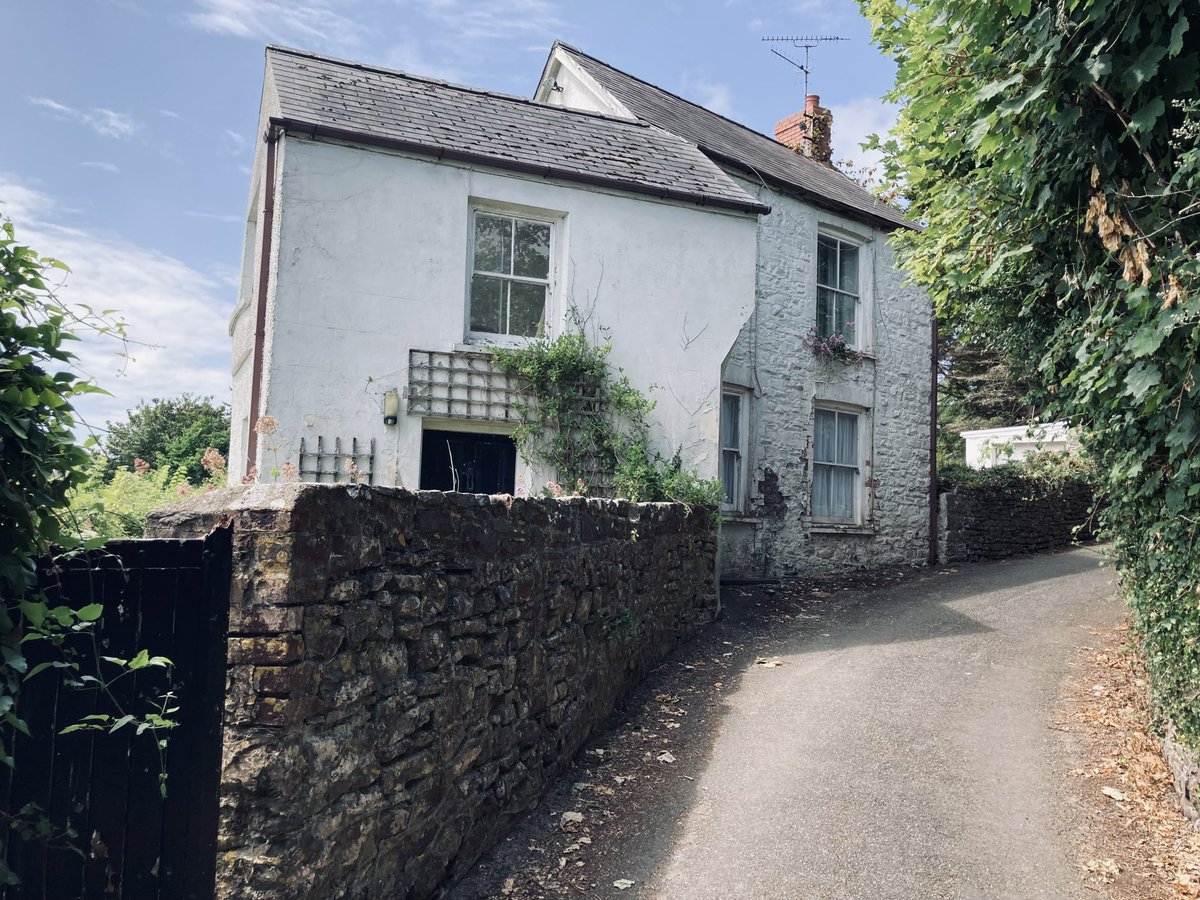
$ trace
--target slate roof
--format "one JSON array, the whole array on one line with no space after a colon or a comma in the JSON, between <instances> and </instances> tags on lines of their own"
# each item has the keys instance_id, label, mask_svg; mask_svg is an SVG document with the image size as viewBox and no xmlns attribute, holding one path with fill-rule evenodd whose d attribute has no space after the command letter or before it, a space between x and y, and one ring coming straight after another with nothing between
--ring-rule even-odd
<instances>
[{"instance_id":1,"label":"slate roof","mask_svg":"<svg viewBox=\"0 0 1200 900\"><path fill-rule=\"evenodd\" d=\"M473 89L377 67L343 61L282 47L268 46L267 59L280 104L280 116L272 120L292 133L381 145L438 158L485 165L543 177L608 187L645 195L755 213L770 211L689 142L654 125L543 105L527 99Z\"/></svg>"},{"instance_id":2,"label":"slate roof","mask_svg":"<svg viewBox=\"0 0 1200 900\"><path fill-rule=\"evenodd\" d=\"M860 219L866 218L886 228L914 227L900 212L878 201L851 179L832 167L814 161L795 152L773 139L621 71L559 40L556 44L640 120L659 126L691 142L716 161L733 165L815 203Z\"/></svg>"}]
</instances>

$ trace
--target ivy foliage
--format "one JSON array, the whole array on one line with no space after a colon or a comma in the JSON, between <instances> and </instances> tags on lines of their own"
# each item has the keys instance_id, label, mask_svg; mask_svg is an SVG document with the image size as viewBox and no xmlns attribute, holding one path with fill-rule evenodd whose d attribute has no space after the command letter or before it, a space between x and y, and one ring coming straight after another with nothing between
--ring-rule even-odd
<instances>
[{"instance_id":1,"label":"ivy foliage","mask_svg":"<svg viewBox=\"0 0 1200 900\"><path fill-rule=\"evenodd\" d=\"M58 300L49 282L51 272L68 268L18 242L12 222L0 221L0 654L0 721L0 762L21 771L7 741L16 732L30 736L29 725L18 716L20 688L29 678L59 676L67 685L99 693L113 713L96 713L64 730L116 730L127 726L151 733L163 763L167 730L174 726L174 695L164 694L148 713L138 715L125 712L110 688L116 680L144 666L169 667L171 661L142 651L129 661L101 655L94 628L104 609L98 602L76 608L50 602L38 585L38 561L53 551L60 558L100 547L105 538L81 534L67 508L72 495L84 482L94 440L77 443L73 430L79 425L72 405L75 398L101 389L72 371L76 360L68 345L80 330L123 337L123 326L86 307L69 307ZM31 802L19 810L0 810L0 886L17 884L17 878L4 861L10 839L33 843L45 848L79 851L79 836L69 822L53 822L37 804ZM31 666L24 649L35 640L53 647L48 660ZM160 789L165 793L165 775L160 775ZM110 665L106 671L98 665L103 658Z\"/></svg>"},{"instance_id":2,"label":"ivy foliage","mask_svg":"<svg viewBox=\"0 0 1200 900\"><path fill-rule=\"evenodd\" d=\"M939 491L950 490L959 485L971 487L996 488L1017 492L1030 496L1047 496L1069 485L1079 485L1095 488L1097 471L1091 460L1075 452L1036 451L1028 454L1025 458L986 468L975 469L966 467L962 462L938 468Z\"/></svg>"},{"instance_id":3,"label":"ivy foliage","mask_svg":"<svg viewBox=\"0 0 1200 900\"><path fill-rule=\"evenodd\" d=\"M892 140L883 144L889 176L911 198L910 214L927 227L898 238L907 273L929 290L941 317L984 337L1014 361L1048 419L1064 419L1077 426L1108 505L1103 517L1144 648L1159 709L1192 744L1200 744L1200 554L1200 414L1200 109L1194 91L1200 76L1200 16L1195 3L1178 0L1000 0L860 0L876 41L898 64L896 84L888 99L904 107Z\"/></svg>"},{"instance_id":4,"label":"ivy foliage","mask_svg":"<svg viewBox=\"0 0 1200 900\"><path fill-rule=\"evenodd\" d=\"M46 283L48 269L67 270L65 265L18 243L12 222L0 222L0 596L6 599L22 596L36 585L36 560L53 544L72 546L75 537L63 527L57 513L66 503L69 492L82 481L89 458L86 448L76 442L73 432L76 422L71 404L72 398L98 389L69 370L74 357L67 347L73 336L68 329L76 315L55 300ZM8 619L0 621L6 629L13 627ZM5 642L6 662L11 649Z\"/></svg>"},{"instance_id":5,"label":"ivy foliage","mask_svg":"<svg viewBox=\"0 0 1200 900\"><path fill-rule=\"evenodd\" d=\"M494 361L503 372L519 379L530 400L517 405L521 420L513 435L522 456L527 462L539 461L554 469L561 483L595 489L610 483L613 495L639 502L673 501L716 509L722 496L719 481L703 479L683 466L678 451L668 459L654 449L648 416L655 406L622 372L613 373L608 363L611 343L592 343L577 318L572 327L553 339L538 339L523 347L491 349Z\"/></svg>"}]
</instances>

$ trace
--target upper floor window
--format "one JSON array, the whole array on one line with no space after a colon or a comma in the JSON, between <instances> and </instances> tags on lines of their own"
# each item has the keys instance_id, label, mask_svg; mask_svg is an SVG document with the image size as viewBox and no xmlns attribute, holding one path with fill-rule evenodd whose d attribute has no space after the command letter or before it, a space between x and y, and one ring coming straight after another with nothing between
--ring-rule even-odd
<instances>
[{"instance_id":1,"label":"upper floor window","mask_svg":"<svg viewBox=\"0 0 1200 900\"><path fill-rule=\"evenodd\" d=\"M473 214L472 260L469 305L469 332L481 334L531 337L544 336L551 276L552 222L475 210Z\"/></svg>"},{"instance_id":2,"label":"upper floor window","mask_svg":"<svg viewBox=\"0 0 1200 900\"><path fill-rule=\"evenodd\" d=\"M837 409L816 408L815 415L813 454L812 514L814 519L837 523L856 524L859 520L860 497L862 490L862 472L859 440L861 415Z\"/></svg>"},{"instance_id":3,"label":"upper floor window","mask_svg":"<svg viewBox=\"0 0 1200 900\"><path fill-rule=\"evenodd\" d=\"M855 347L861 344L856 335L858 306L860 301L859 272L860 249L858 245L821 233L818 237L817 256L817 330L822 339L838 333L845 338L847 346Z\"/></svg>"}]
</instances>

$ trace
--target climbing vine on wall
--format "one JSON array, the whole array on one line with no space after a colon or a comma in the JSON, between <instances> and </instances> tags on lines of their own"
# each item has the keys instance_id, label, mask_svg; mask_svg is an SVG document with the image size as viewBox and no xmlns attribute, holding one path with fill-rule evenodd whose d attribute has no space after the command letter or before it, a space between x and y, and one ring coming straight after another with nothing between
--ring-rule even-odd
<instances>
[{"instance_id":1,"label":"climbing vine on wall","mask_svg":"<svg viewBox=\"0 0 1200 900\"><path fill-rule=\"evenodd\" d=\"M572 316L572 326L556 338L536 340L520 348L492 348L493 359L502 372L520 379L529 400L516 404L521 419L513 436L524 460L553 466L561 483L579 483L607 493L637 501L671 501L716 508L721 496L719 481L701 479L696 472L684 469L678 450L668 459L653 448L648 416L655 406L621 371L613 372L608 362L610 342L591 343L578 316Z\"/></svg>"}]
</instances>

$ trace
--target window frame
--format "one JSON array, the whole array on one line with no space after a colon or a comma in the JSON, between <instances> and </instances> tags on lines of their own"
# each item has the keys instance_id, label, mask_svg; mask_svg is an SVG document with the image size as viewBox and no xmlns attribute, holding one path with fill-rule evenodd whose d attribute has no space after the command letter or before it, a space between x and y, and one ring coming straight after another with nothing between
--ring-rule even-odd
<instances>
[{"instance_id":1,"label":"window frame","mask_svg":"<svg viewBox=\"0 0 1200 900\"><path fill-rule=\"evenodd\" d=\"M471 201L467 221L467 261L464 289L464 318L463 327L464 341L469 344L489 344L513 346L522 346L540 338L551 336L557 290L559 257L559 233L562 217L548 211L504 204ZM548 226L550 231L548 269L546 279L487 271L477 271L475 265L477 215L513 220L515 240L515 223L520 222ZM546 296L543 314L543 334L531 336L499 332L480 331L471 329L472 282L475 275L500 279L508 283L536 284L546 286Z\"/></svg>"},{"instance_id":2,"label":"window frame","mask_svg":"<svg viewBox=\"0 0 1200 900\"><path fill-rule=\"evenodd\" d=\"M837 320L836 297L851 297L854 302L854 315L849 323L843 322L841 334L845 335L845 324L851 325L852 334L847 335L847 345L856 350L862 350L866 345L863 334L864 284L864 262L866 241L858 237L852 237L822 226L817 233L814 261L815 300L814 321L820 338L826 338L830 336L821 332L821 290L828 291L834 295L833 319ZM822 240L835 243L836 249L835 267L838 274L839 286L823 284L820 277L821 267L819 263ZM856 292L847 291L840 285L842 268L841 257L843 246L853 248L857 254Z\"/></svg>"},{"instance_id":3,"label":"window frame","mask_svg":"<svg viewBox=\"0 0 1200 900\"><path fill-rule=\"evenodd\" d=\"M813 409L809 488L809 517L814 525L845 526L858 527L863 525L866 505L867 432L869 425L867 410L853 405L830 402L815 402ZM841 469L852 469L854 473L852 495L854 507L851 516L847 517L819 514L816 509L816 486L817 470L819 466ZM856 419L855 434L855 465L817 459L817 431L820 412L835 414L834 446L837 442L837 417L846 416Z\"/></svg>"},{"instance_id":4,"label":"window frame","mask_svg":"<svg viewBox=\"0 0 1200 900\"><path fill-rule=\"evenodd\" d=\"M720 407L718 411L718 476L722 489L720 511L738 514L745 512L747 493L747 473L749 453L749 437L748 432L750 391L746 388L736 385L722 384ZM724 409L726 397L736 398L738 402L738 441L736 445L726 445L726 438ZM736 481L731 492L733 502L725 501L724 461L727 452L736 453L738 458Z\"/></svg>"}]
</instances>

